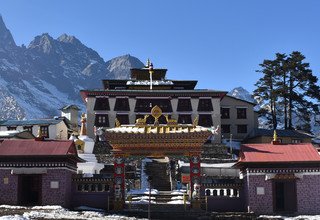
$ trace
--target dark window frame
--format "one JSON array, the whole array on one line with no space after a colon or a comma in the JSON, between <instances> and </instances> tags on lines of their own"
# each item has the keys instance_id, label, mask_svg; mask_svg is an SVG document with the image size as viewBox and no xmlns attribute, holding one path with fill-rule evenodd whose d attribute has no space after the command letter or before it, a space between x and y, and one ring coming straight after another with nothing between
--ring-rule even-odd
<instances>
[{"instance_id":1,"label":"dark window frame","mask_svg":"<svg viewBox=\"0 0 320 220\"><path fill-rule=\"evenodd\" d=\"M7 126L7 130L10 131L12 131L17 130L17 126Z\"/></svg>"},{"instance_id":2,"label":"dark window frame","mask_svg":"<svg viewBox=\"0 0 320 220\"><path fill-rule=\"evenodd\" d=\"M179 114L178 117L178 123L181 124L192 124L192 115L190 114Z\"/></svg>"},{"instance_id":3,"label":"dark window frame","mask_svg":"<svg viewBox=\"0 0 320 220\"><path fill-rule=\"evenodd\" d=\"M49 125L41 125L40 128L42 136L42 137L49 138Z\"/></svg>"},{"instance_id":4,"label":"dark window frame","mask_svg":"<svg viewBox=\"0 0 320 220\"><path fill-rule=\"evenodd\" d=\"M212 99L210 98L202 98L204 99L199 99L198 107L197 111L202 112L200 111L205 112L213 111Z\"/></svg>"},{"instance_id":5,"label":"dark window frame","mask_svg":"<svg viewBox=\"0 0 320 220\"><path fill-rule=\"evenodd\" d=\"M32 133L33 127L34 126L23 126L23 130L25 130L31 133Z\"/></svg>"},{"instance_id":6,"label":"dark window frame","mask_svg":"<svg viewBox=\"0 0 320 220\"><path fill-rule=\"evenodd\" d=\"M96 97L94 108L95 112L97 110L103 110L108 111L110 110L109 99L107 98L98 97L97 99Z\"/></svg>"},{"instance_id":7,"label":"dark window frame","mask_svg":"<svg viewBox=\"0 0 320 220\"><path fill-rule=\"evenodd\" d=\"M180 112L190 112L194 111L192 109L191 99L189 98L179 98L178 100L177 111Z\"/></svg>"},{"instance_id":8,"label":"dark window frame","mask_svg":"<svg viewBox=\"0 0 320 220\"><path fill-rule=\"evenodd\" d=\"M117 118L121 125L124 124L130 124L129 114L116 114L116 118Z\"/></svg>"},{"instance_id":9,"label":"dark window frame","mask_svg":"<svg viewBox=\"0 0 320 220\"><path fill-rule=\"evenodd\" d=\"M95 117L95 121L94 125L97 127L109 127L109 119L108 114L96 114ZM103 119L104 117L104 121Z\"/></svg>"},{"instance_id":10,"label":"dark window frame","mask_svg":"<svg viewBox=\"0 0 320 220\"><path fill-rule=\"evenodd\" d=\"M237 119L247 119L247 108L238 108L240 107L236 108L237 110Z\"/></svg>"},{"instance_id":11,"label":"dark window frame","mask_svg":"<svg viewBox=\"0 0 320 220\"><path fill-rule=\"evenodd\" d=\"M213 124L212 115L210 114L199 114L199 119L198 124L201 126L205 127L209 127L213 126Z\"/></svg>"},{"instance_id":12,"label":"dark window frame","mask_svg":"<svg viewBox=\"0 0 320 220\"><path fill-rule=\"evenodd\" d=\"M221 119L230 119L230 108L222 107L221 108Z\"/></svg>"},{"instance_id":13,"label":"dark window frame","mask_svg":"<svg viewBox=\"0 0 320 220\"><path fill-rule=\"evenodd\" d=\"M114 109L114 111L130 111L129 99L127 98L116 98Z\"/></svg>"},{"instance_id":14,"label":"dark window frame","mask_svg":"<svg viewBox=\"0 0 320 220\"><path fill-rule=\"evenodd\" d=\"M167 113L171 113L172 111L172 107L171 100L168 98L162 98L160 99L137 99L136 102L134 112L143 112L150 113L152 108L157 105L158 106L161 108L162 112Z\"/></svg>"},{"instance_id":15,"label":"dark window frame","mask_svg":"<svg viewBox=\"0 0 320 220\"><path fill-rule=\"evenodd\" d=\"M244 134L248 133L248 125L246 124L241 124L237 125L237 133L240 134Z\"/></svg>"}]
</instances>

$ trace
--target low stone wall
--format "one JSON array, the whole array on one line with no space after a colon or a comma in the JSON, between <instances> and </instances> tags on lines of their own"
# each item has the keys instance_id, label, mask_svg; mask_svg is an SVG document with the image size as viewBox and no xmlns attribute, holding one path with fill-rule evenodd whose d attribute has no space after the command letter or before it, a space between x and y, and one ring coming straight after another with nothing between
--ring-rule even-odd
<instances>
[{"instance_id":1,"label":"low stone wall","mask_svg":"<svg viewBox=\"0 0 320 220\"><path fill-rule=\"evenodd\" d=\"M72 206L73 208L81 206L86 206L94 208L109 210L110 208L109 204L113 202L110 200L109 202L109 196L110 196L109 192L74 192L72 196Z\"/></svg>"},{"instance_id":2,"label":"low stone wall","mask_svg":"<svg viewBox=\"0 0 320 220\"><path fill-rule=\"evenodd\" d=\"M244 199L240 197L220 197L210 196L208 197L207 198L207 211L218 212L241 212L245 211Z\"/></svg>"}]
</instances>

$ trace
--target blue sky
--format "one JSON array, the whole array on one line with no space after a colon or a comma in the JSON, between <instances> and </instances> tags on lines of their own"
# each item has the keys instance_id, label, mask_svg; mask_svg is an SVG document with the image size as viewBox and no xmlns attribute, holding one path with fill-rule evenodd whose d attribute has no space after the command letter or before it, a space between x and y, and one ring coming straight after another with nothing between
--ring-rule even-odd
<instances>
[{"instance_id":1,"label":"blue sky","mask_svg":"<svg viewBox=\"0 0 320 220\"><path fill-rule=\"evenodd\" d=\"M240 85L250 91L254 90L254 84L260 76L255 70L259 68L259 64L265 59L273 59L275 52L290 53L295 50L301 51L306 57L315 75L319 77L320 67L320 1L272 0L222 1L170 0L118 0L110 1L102 0L98 1L90 0L57 0L53 1L45 0L0 0L0 13L18 45L24 44L28 45L35 36L44 33L48 33L55 38L65 33L75 36L86 45L97 51L106 60L120 55L129 54L137 57L144 62L149 56L155 67L168 68L168 78L175 79L199 79L198 88L208 88L228 91Z\"/></svg>"}]
</instances>

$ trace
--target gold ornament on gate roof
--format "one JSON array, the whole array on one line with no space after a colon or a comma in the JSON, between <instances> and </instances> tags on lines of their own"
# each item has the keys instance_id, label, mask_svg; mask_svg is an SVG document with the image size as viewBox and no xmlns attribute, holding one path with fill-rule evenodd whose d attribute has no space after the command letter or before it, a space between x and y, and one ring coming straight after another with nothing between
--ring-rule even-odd
<instances>
[{"instance_id":1,"label":"gold ornament on gate roof","mask_svg":"<svg viewBox=\"0 0 320 220\"><path fill-rule=\"evenodd\" d=\"M157 106L154 106L151 110L151 114L155 119L154 125L155 124L157 126L159 125L159 121L158 120L161 116L162 115L162 111L160 107L156 105Z\"/></svg>"},{"instance_id":2,"label":"gold ornament on gate roof","mask_svg":"<svg viewBox=\"0 0 320 220\"><path fill-rule=\"evenodd\" d=\"M116 118L115 119L115 127L121 127L121 125L120 121Z\"/></svg>"}]
</instances>

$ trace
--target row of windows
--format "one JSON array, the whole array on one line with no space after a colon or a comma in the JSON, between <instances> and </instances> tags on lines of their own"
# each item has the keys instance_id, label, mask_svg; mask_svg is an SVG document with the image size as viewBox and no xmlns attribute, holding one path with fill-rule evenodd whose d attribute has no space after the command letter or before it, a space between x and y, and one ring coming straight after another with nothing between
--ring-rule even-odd
<instances>
[{"instance_id":1,"label":"row of windows","mask_svg":"<svg viewBox=\"0 0 320 220\"><path fill-rule=\"evenodd\" d=\"M90 184L77 184L77 191L82 192L108 192L110 191L110 187L109 184L96 183L92 183Z\"/></svg>"},{"instance_id":2,"label":"row of windows","mask_svg":"<svg viewBox=\"0 0 320 220\"><path fill-rule=\"evenodd\" d=\"M206 189L205 191L205 195L208 196L218 196L235 197L239 197L239 190L237 189L231 189L227 188L229 189Z\"/></svg>"},{"instance_id":3,"label":"row of windows","mask_svg":"<svg viewBox=\"0 0 320 220\"><path fill-rule=\"evenodd\" d=\"M96 114L95 122L95 126L98 127L110 127L108 115L106 114ZM199 117L199 121L198 123L200 126L209 127L213 126L213 122L212 117L210 114L200 114ZM178 123L185 124L192 124L192 121L191 114L182 114L178 116ZM129 115L125 114L117 114L116 117L122 125L123 124L129 124ZM166 119L164 115L162 115L159 119L159 123L161 124L165 124L167 123ZM147 124L153 124L154 122L154 118L152 117L148 117L147 120ZM136 114L136 119L145 117L142 115ZM171 115L169 115L169 118L171 118Z\"/></svg>"},{"instance_id":4,"label":"row of windows","mask_svg":"<svg viewBox=\"0 0 320 220\"><path fill-rule=\"evenodd\" d=\"M247 133L247 125L243 124L239 125L237 125L237 133L241 134L242 132L242 134ZM231 133L230 124L224 124L222 125L221 126L221 133L222 133L226 134Z\"/></svg>"},{"instance_id":5,"label":"row of windows","mask_svg":"<svg viewBox=\"0 0 320 220\"><path fill-rule=\"evenodd\" d=\"M156 105L157 105L161 108L163 112L172 112L171 100L167 99L137 99L136 104L134 111L137 112L150 112L152 107ZM115 104L114 111L130 111L130 107L128 98L117 98ZM110 110L110 107L108 98L97 98L95 103L94 110ZM190 99L178 99L178 102L177 111L182 111L180 112L187 111L193 111ZM211 99L199 99L198 109L196 110L201 111L213 111L213 107Z\"/></svg>"},{"instance_id":6,"label":"row of windows","mask_svg":"<svg viewBox=\"0 0 320 220\"><path fill-rule=\"evenodd\" d=\"M49 138L49 126L40 126L40 129L43 137ZM31 133L32 133L32 130L33 126L23 126L23 130L25 130ZM7 129L8 131L12 130L16 130L17 128L17 126L8 126Z\"/></svg>"},{"instance_id":7,"label":"row of windows","mask_svg":"<svg viewBox=\"0 0 320 220\"><path fill-rule=\"evenodd\" d=\"M238 108L236 109L237 111L237 119L246 119L247 117L247 109L245 108ZM221 108L221 118L224 119L230 119L230 108Z\"/></svg>"}]
</instances>

